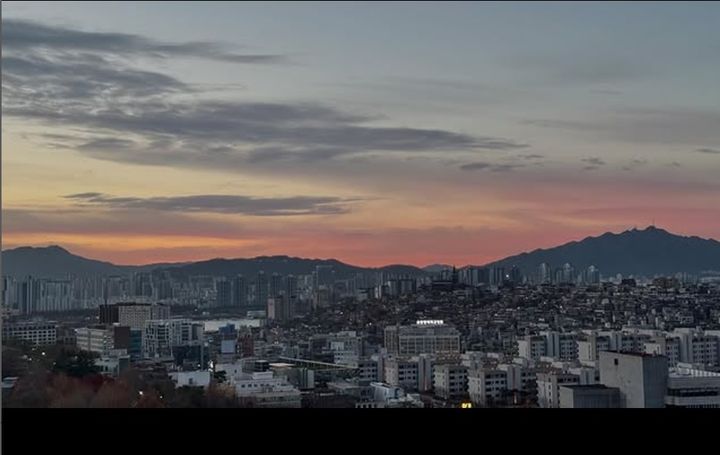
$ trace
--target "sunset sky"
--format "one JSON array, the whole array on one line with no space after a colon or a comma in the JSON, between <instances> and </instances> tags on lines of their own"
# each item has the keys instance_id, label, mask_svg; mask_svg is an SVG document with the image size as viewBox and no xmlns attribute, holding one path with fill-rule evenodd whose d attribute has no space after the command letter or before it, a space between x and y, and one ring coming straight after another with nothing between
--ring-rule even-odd
<instances>
[{"instance_id":1,"label":"sunset sky","mask_svg":"<svg viewBox=\"0 0 720 455\"><path fill-rule=\"evenodd\" d=\"M335 259L359 265L455 263L481 264L520 252L653 223L674 233L720 239L720 2L684 2L342 3L21 3L2 4L2 247L57 244L86 257L127 264L280 254Z\"/></svg>"}]
</instances>

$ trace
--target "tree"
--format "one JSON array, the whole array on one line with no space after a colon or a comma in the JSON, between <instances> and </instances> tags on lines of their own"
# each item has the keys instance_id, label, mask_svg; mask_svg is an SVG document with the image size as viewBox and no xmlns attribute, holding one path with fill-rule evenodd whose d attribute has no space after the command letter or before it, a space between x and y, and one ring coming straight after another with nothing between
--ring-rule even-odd
<instances>
[{"instance_id":1,"label":"tree","mask_svg":"<svg viewBox=\"0 0 720 455\"><path fill-rule=\"evenodd\" d=\"M14 347L3 346L2 351L2 377L19 377L25 375L28 369L28 361L23 358L23 353L20 348Z\"/></svg>"},{"instance_id":2,"label":"tree","mask_svg":"<svg viewBox=\"0 0 720 455\"><path fill-rule=\"evenodd\" d=\"M162 401L157 392L151 389L147 391L141 392L142 394L139 398L136 404L136 407L141 408L163 408L164 406Z\"/></svg>"},{"instance_id":3,"label":"tree","mask_svg":"<svg viewBox=\"0 0 720 455\"><path fill-rule=\"evenodd\" d=\"M14 408L43 408L48 407L50 400L47 388L47 379L45 375L28 375L30 376L21 377L15 385L8 397L3 399L3 406Z\"/></svg>"},{"instance_id":4,"label":"tree","mask_svg":"<svg viewBox=\"0 0 720 455\"><path fill-rule=\"evenodd\" d=\"M131 407L131 394L130 389L126 384L115 381L113 382L105 382L92 399L90 403L90 407L97 408L127 408Z\"/></svg>"},{"instance_id":5,"label":"tree","mask_svg":"<svg viewBox=\"0 0 720 455\"><path fill-rule=\"evenodd\" d=\"M72 377L81 378L86 376L98 374L99 370L95 364L96 354L87 351L70 349L62 349L57 356L52 370L57 373L64 373Z\"/></svg>"},{"instance_id":6,"label":"tree","mask_svg":"<svg viewBox=\"0 0 720 455\"><path fill-rule=\"evenodd\" d=\"M226 371L222 370L224 371L218 371L213 373L213 376L216 382L221 384L227 381L227 376Z\"/></svg>"}]
</instances>

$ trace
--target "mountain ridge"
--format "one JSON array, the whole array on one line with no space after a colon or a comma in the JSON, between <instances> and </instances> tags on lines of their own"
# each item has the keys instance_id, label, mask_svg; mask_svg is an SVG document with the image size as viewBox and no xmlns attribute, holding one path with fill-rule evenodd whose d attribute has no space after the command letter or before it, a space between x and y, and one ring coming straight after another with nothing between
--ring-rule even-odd
<instances>
[{"instance_id":1,"label":"mountain ridge","mask_svg":"<svg viewBox=\"0 0 720 455\"><path fill-rule=\"evenodd\" d=\"M720 241L693 236L681 236L653 226L642 230L632 229L618 233L606 232L597 236L588 236L581 240L574 240L551 248L539 248L487 263L482 267L518 267L527 275L535 273L539 265L544 262L555 268L569 262L579 270L594 264L606 276L615 274L648 276L681 272L697 273L706 270L720 270ZM344 276L362 272L381 271L419 276L436 273L451 266L437 263L423 267L401 264L392 264L380 267L365 267L348 264L336 259L307 258L285 255L266 255L249 258L212 258L199 261L134 265L117 265L110 262L91 259L76 255L56 244L45 247L24 246L2 251L2 274L18 277L29 275L50 278L68 275L120 275L135 272L167 272L173 275L253 275L264 269L267 273L296 274L309 274L319 265L333 266L336 276Z\"/></svg>"}]
</instances>

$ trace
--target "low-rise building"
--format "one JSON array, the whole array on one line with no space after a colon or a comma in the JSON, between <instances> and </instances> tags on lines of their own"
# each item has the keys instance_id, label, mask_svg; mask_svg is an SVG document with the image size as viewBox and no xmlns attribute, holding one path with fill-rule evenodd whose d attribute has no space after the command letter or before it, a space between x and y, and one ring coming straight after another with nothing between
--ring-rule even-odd
<instances>
[{"instance_id":1,"label":"low-rise building","mask_svg":"<svg viewBox=\"0 0 720 455\"><path fill-rule=\"evenodd\" d=\"M557 408L561 407L560 387L566 385L578 385L580 382L580 377L571 373L561 372L543 372L537 374L538 405L542 408Z\"/></svg>"},{"instance_id":2,"label":"low-rise building","mask_svg":"<svg viewBox=\"0 0 720 455\"><path fill-rule=\"evenodd\" d=\"M682 367L670 369L668 379L667 392L665 398L666 407L697 408L720 408L720 373Z\"/></svg>"},{"instance_id":3,"label":"low-rise building","mask_svg":"<svg viewBox=\"0 0 720 455\"><path fill-rule=\"evenodd\" d=\"M2 341L11 339L24 340L36 345L53 345L57 343L57 330L58 326L55 322L47 321L30 321L26 322L18 322L14 323L4 322L2 325Z\"/></svg>"},{"instance_id":4,"label":"low-rise building","mask_svg":"<svg viewBox=\"0 0 720 455\"><path fill-rule=\"evenodd\" d=\"M468 389L468 393L473 404L480 406L489 406L502 401L506 394L508 389L507 380L507 372L502 370L489 368L482 368L469 371L467 377Z\"/></svg>"},{"instance_id":5,"label":"low-rise building","mask_svg":"<svg viewBox=\"0 0 720 455\"><path fill-rule=\"evenodd\" d=\"M181 371L169 373L169 376L173 381L177 387L201 387L205 389L209 386L211 379L211 372L207 370L199 370L195 371Z\"/></svg>"},{"instance_id":6,"label":"low-rise building","mask_svg":"<svg viewBox=\"0 0 720 455\"><path fill-rule=\"evenodd\" d=\"M620 408L620 392L618 388L612 388L599 384L591 385L563 385L559 387L559 408Z\"/></svg>"},{"instance_id":7,"label":"low-rise building","mask_svg":"<svg viewBox=\"0 0 720 455\"><path fill-rule=\"evenodd\" d=\"M443 364L435 366L433 374L433 384L435 395L445 399L454 399L461 398L467 395L468 385L468 372L467 367L460 365Z\"/></svg>"}]
</instances>

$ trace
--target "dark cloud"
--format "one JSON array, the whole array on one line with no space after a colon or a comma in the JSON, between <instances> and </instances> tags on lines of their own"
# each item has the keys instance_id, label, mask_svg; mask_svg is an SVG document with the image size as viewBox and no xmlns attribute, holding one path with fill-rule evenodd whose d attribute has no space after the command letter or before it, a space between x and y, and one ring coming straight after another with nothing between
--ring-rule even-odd
<instances>
[{"instance_id":1,"label":"dark cloud","mask_svg":"<svg viewBox=\"0 0 720 455\"><path fill-rule=\"evenodd\" d=\"M360 199L346 199L334 197L313 197L301 196L282 198L262 198L234 195L202 195L140 198L136 197L118 197L95 192L88 192L63 196L74 201L81 205L114 209L212 213L237 214L256 216L281 216L304 215L340 214L349 212L348 204Z\"/></svg>"},{"instance_id":2,"label":"dark cloud","mask_svg":"<svg viewBox=\"0 0 720 455\"><path fill-rule=\"evenodd\" d=\"M194 97L188 100L180 95L203 95L201 89L164 74L132 68L131 62L139 57L199 57L231 61L256 61L226 51L217 43L160 43L137 35L83 32L22 21L10 20L3 24L3 115L24 118L48 125L73 128L80 133L75 138L49 137L54 148L71 148L94 158L135 164L214 169L229 171L276 163L315 164L340 158L358 160L360 156L371 157L373 152L444 153L490 150L497 151L523 149L529 145L510 139L471 135L436 129L378 126L374 123L384 117L345 112L332 107L310 102L276 103L215 101Z\"/></svg>"},{"instance_id":3,"label":"dark cloud","mask_svg":"<svg viewBox=\"0 0 720 455\"><path fill-rule=\"evenodd\" d=\"M546 156L539 154L521 154L517 156L525 160L537 160L542 159Z\"/></svg>"},{"instance_id":4,"label":"dark cloud","mask_svg":"<svg viewBox=\"0 0 720 455\"><path fill-rule=\"evenodd\" d=\"M472 163L468 163L460 166L459 169L467 171L487 170L493 172L510 172L518 168L525 167L521 164L493 164L481 162L474 162Z\"/></svg>"},{"instance_id":5,"label":"dark cloud","mask_svg":"<svg viewBox=\"0 0 720 455\"><path fill-rule=\"evenodd\" d=\"M602 166L606 164L607 163L603 160L599 158L595 157L591 157L589 158L585 158L580 161L587 163L592 166Z\"/></svg>"},{"instance_id":6,"label":"dark cloud","mask_svg":"<svg viewBox=\"0 0 720 455\"><path fill-rule=\"evenodd\" d=\"M192 57L238 63L276 63L285 61L287 57L280 55L256 54L239 54L228 51L225 45L213 42L163 43L137 35L118 33L105 33L74 30L23 20L7 19L2 22L3 50L10 49L22 52L39 49L50 49L60 51L112 54L129 57L142 56L156 58L181 57Z\"/></svg>"},{"instance_id":7,"label":"dark cloud","mask_svg":"<svg viewBox=\"0 0 720 455\"><path fill-rule=\"evenodd\" d=\"M720 154L720 149L702 148L700 148L695 150L699 153L710 154Z\"/></svg>"},{"instance_id":8,"label":"dark cloud","mask_svg":"<svg viewBox=\"0 0 720 455\"><path fill-rule=\"evenodd\" d=\"M650 163L649 162L648 160L644 159L633 159L630 163L622 167L622 169L626 171L630 171L636 169L636 168L645 166Z\"/></svg>"}]
</instances>

